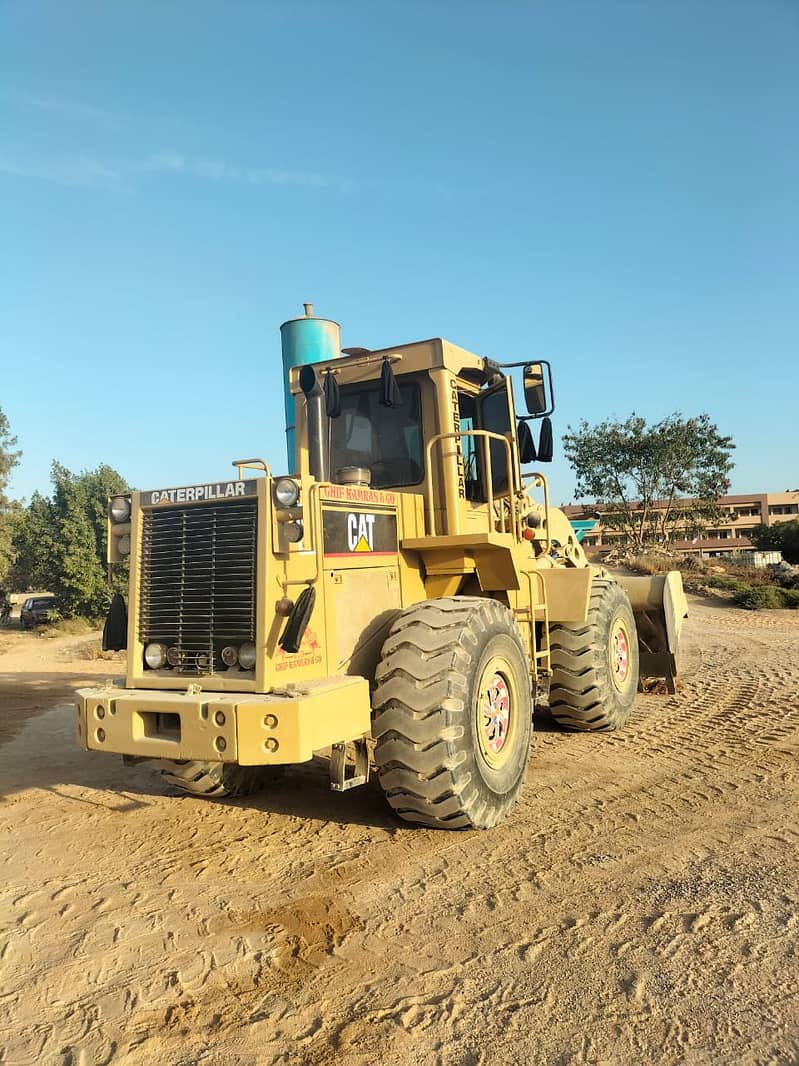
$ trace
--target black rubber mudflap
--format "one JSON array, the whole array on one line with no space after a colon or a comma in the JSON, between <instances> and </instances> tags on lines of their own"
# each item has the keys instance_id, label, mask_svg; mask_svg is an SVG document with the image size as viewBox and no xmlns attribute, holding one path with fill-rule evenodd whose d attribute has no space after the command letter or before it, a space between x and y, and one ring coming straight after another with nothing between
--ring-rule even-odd
<instances>
[{"instance_id":1,"label":"black rubber mudflap","mask_svg":"<svg viewBox=\"0 0 799 1066\"><path fill-rule=\"evenodd\" d=\"M128 622L126 605L121 594L116 593L112 599L103 630L102 651L119 651L127 648L127 626Z\"/></svg>"},{"instance_id":2,"label":"black rubber mudflap","mask_svg":"<svg viewBox=\"0 0 799 1066\"><path fill-rule=\"evenodd\" d=\"M308 587L300 594L292 610L284 630L278 642L280 647L289 654L298 652L315 604L316 593L314 588Z\"/></svg>"}]
</instances>

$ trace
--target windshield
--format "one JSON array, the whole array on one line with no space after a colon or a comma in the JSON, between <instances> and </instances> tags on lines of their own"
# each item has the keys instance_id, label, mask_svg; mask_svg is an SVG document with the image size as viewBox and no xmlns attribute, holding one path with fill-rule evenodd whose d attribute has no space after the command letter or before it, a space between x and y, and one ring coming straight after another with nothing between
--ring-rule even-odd
<instances>
[{"instance_id":1,"label":"windshield","mask_svg":"<svg viewBox=\"0 0 799 1066\"><path fill-rule=\"evenodd\" d=\"M363 467L371 471L371 485L378 488L397 487L417 484L423 480L423 452L419 386L415 383L398 381L402 403L394 407L384 407L379 403L381 392L378 384L346 386L341 389L341 415L330 421L330 435L331 472L335 481L337 470L347 466Z\"/></svg>"}]
</instances>

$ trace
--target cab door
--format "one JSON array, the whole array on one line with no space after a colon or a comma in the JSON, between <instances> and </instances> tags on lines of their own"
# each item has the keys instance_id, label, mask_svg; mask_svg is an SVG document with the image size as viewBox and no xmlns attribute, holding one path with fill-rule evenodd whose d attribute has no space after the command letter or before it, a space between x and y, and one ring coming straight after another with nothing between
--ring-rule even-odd
<instances>
[{"instance_id":1,"label":"cab door","mask_svg":"<svg viewBox=\"0 0 799 1066\"><path fill-rule=\"evenodd\" d=\"M515 409L513 400L511 379L507 376L499 383L478 394L476 408L478 428L504 436L510 443L510 471L508 467L508 451L500 441L478 438L481 458L481 499L487 501L487 462L490 461L494 497L521 490L521 482L515 428Z\"/></svg>"}]
</instances>

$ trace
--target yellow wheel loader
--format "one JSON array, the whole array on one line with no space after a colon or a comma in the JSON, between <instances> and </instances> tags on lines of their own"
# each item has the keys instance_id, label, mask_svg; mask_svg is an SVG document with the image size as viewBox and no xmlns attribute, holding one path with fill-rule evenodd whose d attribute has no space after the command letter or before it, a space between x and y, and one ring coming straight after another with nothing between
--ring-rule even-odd
<instances>
[{"instance_id":1,"label":"yellow wheel loader","mask_svg":"<svg viewBox=\"0 0 799 1066\"><path fill-rule=\"evenodd\" d=\"M552 459L552 367L543 361L500 365L439 338L377 350L341 349L337 324L314 316L308 304L305 315L282 328L288 450L287 474L274 475L261 459L236 460L236 479L133 493L109 501L109 564L130 559L129 598L115 597L106 623L104 647L127 650L125 679L78 692L77 737L83 748L156 764L169 781L197 797L239 796L267 785L285 766L329 752L331 787L340 791L366 782L373 764L389 804L402 820L440 828L489 828L504 819L515 803L526 775L534 704L542 698L565 729L617 730L629 719L641 676L664 678L673 692L679 631L686 607L679 574L620 580L588 563L568 518L550 505L547 478L535 467ZM513 378L522 384L525 412L515 410Z\"/></svg>"}]
</instances>

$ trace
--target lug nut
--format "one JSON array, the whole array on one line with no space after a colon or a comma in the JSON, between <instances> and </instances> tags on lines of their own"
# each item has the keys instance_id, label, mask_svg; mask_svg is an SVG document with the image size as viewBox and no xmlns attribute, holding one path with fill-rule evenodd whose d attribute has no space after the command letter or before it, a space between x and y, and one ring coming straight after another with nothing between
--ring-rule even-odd
<instances>
[{"instance_id":1,"label":"lug nut","mask_svg":"<svg viewBox=\"0 0 799 1066\"><path fill-rule=\"evenodd\" d=\"M226 741L224 737L218 736L215 741L215 747L217 751L221 752L225 751L226 747Z\"/></svg>"},{"instance_id":2,"label":"lug nut","mask_svg":"<svg viewBox=\"0 0 799 1066\"><path fill-rule=\"evenodd\" d=\"M225 725L226 718L224 712L220 711L215 712L214 718L215 724L220 727Z\"/></svg>"},{"instance_id":3,"label":"lug nut","mask_svg":"<svg viewBox=\"0 0 799 1066\"><path fill-rule=\"evenodd\" d=\"M98 742L104 742L106 734L104 728L98 728L96 732L96 738Z\"/></svg>"},{"instance_id":4,"label":"lug nut","mask_svg":"<svg viewBox=\"0 0 799 1066\"><path fill-rule=\"evenodd\" d=\"M269 752L273 753L277 751L279 746L279 743L277 739L273 737L269 737L264 743L264 748Z\"/></svg>"},{"instance_id":5,"label":"lug nut","mask_svg":"<svg viewBox=\"0 0 799 1066\"><path fill-rule=\"evenodd\" d=\"M97 705L96 710L96 717L99 719L103 719L105 716L105 708L101 705Z\"/></svg>"},{"instance_id":6,"label":"lug nut","mask_svg":"<svg viewBox=\"0 0 799 1066\"><path fill-rule=\"evenodd\" d=\"M264 719L264 726L268 729L272 729L276 728L278 724L278 720L276 716L272 714L267 714Z\"/></svg>"}]
</instances>

